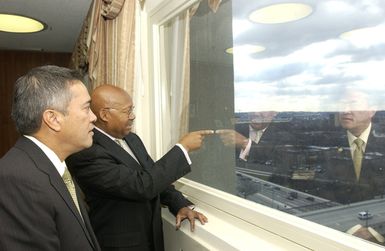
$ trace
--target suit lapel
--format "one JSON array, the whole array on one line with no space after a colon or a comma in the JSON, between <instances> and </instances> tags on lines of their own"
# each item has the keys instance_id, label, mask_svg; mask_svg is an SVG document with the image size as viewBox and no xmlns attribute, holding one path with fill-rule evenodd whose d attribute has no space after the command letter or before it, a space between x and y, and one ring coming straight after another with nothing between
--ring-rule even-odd
<instances>
[{"instance_id":1,"label":"suit lapel","mask_svg":"<svg viewBox=\"0 0 385 251\"><path fill-rule=\"evenodd\" d=\"M150 161L151 163L149 163L149 159L148 159L146 150L141 143L141 141L137 140L137 136L132 133L131 133L125 137L125 139L127 143L133 152L136 157L143 168L148 168L152 166L152 158Z\"/></svg>"},{"instance_id":2,"label":"suit lapel","mask_svg":"<svg viewBox=\"0 0 385 251\"><path fill-rule=\"evenodd\" d=\"M379 137L375 135L376 125L372 125L371 133L369 135L362 165L361 176L362 178L371 179L375 178L376 175L382 175L382 169L385 152L384 146L385 140L383 137Z\"/></svg>"},{"instance_id":3,"label":"suit lapel","mask_svg":"<svg viewBox=\"0 0 385 251\"><path fill-rule=\"evenodd\" d=\"M128 165L132 168L137 168L135 169L139 170L143 167L141 167L141 161L139 157L134 150L132 145L125 139L127 143L130 147L139 161L140 163L140 164L129 154L120 146L115 142L107 136L102 133L96 129L94 129L94 141L95 143L100 145L109 151L111 155L112 155L117 159L123 163L127 164Z\"/></svg>"},{"instance_id":4,"label":"suit lapel","mask_svg":"<svg viewBox=\"0 0 385 251\"><path fill-rule=\"evenodd\" d=\"M83 194L80 193L81 190L80 189L75 179L72 181L74 181L76 190L77 197L79 202L79 206L81 213L83 217L83 223L86 229L86 231L84 231L87 236L88 239L94 248L97 249L96 246L98 246L98 242L94 233L88 216L88 212L85 206L84 200L78 198L83 198Z\"/></svg>"},{"instance_id":5,"label":"suit lapel","mask_svg":"<svg viewBox=\"0 0 385 251\"><path fill-rule=\"evenodd\" d=\"M63 200L81 226L92 246L95 246L89 234L88 230L84 224L83 220L78 211L68 190L60 175L55 167L49 159L41 149L34 143L28 139L22 136L16 144L16 146L24 150L30 157L34 162L37 168L48 175L50 182L52 186ZM79 187L76 187L76 191L78 196L78 191Z\"/></svg>"},{"instance_id":6,"label":"suit lapel","mask_svg":"<svg viewBox=\"0 0 385 251\"><path fill-rule=\"evenodd\" d=\"M332 164L330 172L331 179L337 179L346 181L346 180L351 182L356 180L352 157L347 135L345 130L341 128L339 132L340 137L335 138L336 154L335 152L336 159L332 161Z\"/></svg>"},{"instance_id":7,"label":"suit lapel","mask_svg":"<svg viewBox=\"0 0 385 251\"><path fill-rule=\"evenodd\" d=\"M376 143L376 139L373 134L373 128L372 128L367 141L363 159L362 160L360 177L359 182L363 182L362 181L367 178L369 171L368 169L370 168L368 165L370 161L366 158L366 155L370 152L375 152L382 151L377 147L380 145L377 141ZM345 151L343 152L346 157L348 156L351 160L351 164L348 168L346 176L350 177L351 175L351 179L356 181L355 177L353 159L351 152L347 135L345 129L345 133L340 143L340 147Z\"/></svg>"}]
</instances>

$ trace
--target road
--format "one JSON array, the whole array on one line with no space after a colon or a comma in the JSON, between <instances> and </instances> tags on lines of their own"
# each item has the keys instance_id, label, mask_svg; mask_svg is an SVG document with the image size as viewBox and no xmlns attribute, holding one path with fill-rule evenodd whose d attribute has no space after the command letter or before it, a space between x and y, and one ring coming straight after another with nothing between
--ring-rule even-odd
<instances>
[{"instance_id":1,"label":"road","mask_svg":"<svg viewBox=\"0 0 385 251\"><path fill-rule=\"evenodd\" d=\"M343 205L309 194L295 190L269 182L246 173L241 168L237 168L236 172L240 182L248 182L253 184L256 191L250 194L247 194L245 198L252 201L296 215L309 220L344 232L358 224L365 226L370 226L375 229L380 233L385 235L385 199L378 199L355 203L347 205ZM367 211L372 214L373 218L365 220L358 219L358 212ZM296 199L289 195L294 192L298 195ZM308 198L314 198L311 200Z\"/></svg>"}]
</instances>

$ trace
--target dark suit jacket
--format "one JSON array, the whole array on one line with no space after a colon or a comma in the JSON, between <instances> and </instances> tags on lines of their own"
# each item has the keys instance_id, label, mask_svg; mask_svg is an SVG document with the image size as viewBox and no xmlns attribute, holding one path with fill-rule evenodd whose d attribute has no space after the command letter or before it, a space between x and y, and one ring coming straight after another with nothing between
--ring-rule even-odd
<instances>
[{"instance_id":1,"label":"dark suit jacket","mask_svg":"<svg viewBox=\"0 0 385 251\"><path fill-rule=\"evenodd\" d=\"M190 171L190 167L181 149L177 146L171 149L168 153L155 163L148 154L140 138L132 132L124 138L141 164L137 162L115 142L97 130L94 130L94 135L92 147L69 157L66 162L85 194L90 208L90 219L100 244L103 250L141 250L164 250L160 203L167 205L172 213L176 215L180 208L192 204L183 197L181 193L175 190L170 184Z\"/></svg>"},{"instance_id":2,"label":"dark suit jacket","mask_svg":"<svg viewBox=\"0 0 385 251\"><path fill-rule=\"evenodd\" d=\"M382 197L385 192L385 139L384 135L376 135L376 126L373 124L368 140L365 151L364 158L362 162L360 177L358 181L357 181L350 149L346 132L346 130L341 130L341 137L337 138L335 143L336 147L332 148L328 154L329 156L325 164L325 173L320 176L328 181L323 186L324 192L320 195L327 198L344 204L349 203L372 199L376 196Z\"/></svg>"},{"instance_id":3,"label":"dark suit jacket","mask_svg":"<svg viewBox=\"0 0 385 251\"><path fill-rule=\"evenodd\" d=\"M0 250L5 251L23 250L50 251L56 250L69 251L100 250L90 224L84 205L79 201L83 217L82 219L63 181L55 167L41 149L34 143L25 137L21 137L14 146L0 161Z\"/></svg>"},{"instance_id":4,"label":"dark suit jacket","mask_svg":"<svg viewBox=\"0 0 385 251\"><path fill-rule=\"evenodd\" d=\"M323 149L315 152L297 152L303 155L293 158L298 160L307 156L312 163L320 165L321 169L315 173L315 177L310 180L293 180L288 177L287 179L273 175L271 181L327 199L331 201L346 204L378 198L382 198L385 193L385 134L376 133L376 125L373 124L367 143L362 163L360 177L358 181L355 174L354 167L346 131L345 129L341 128L332 133L335 136L324 142ZM286 164L291 162L286 160Z\"/></svg>"},{"instance_id":5,"label":"dark suit jacket","mask_svg":"<svg viewBox=\"0 0 385 251\"><path fill-rule=\"evenodd\" d=\"M272 121L269 125L264 132L258 143L252 142L247 162L249 166L253 164L264 164L268 161L273 161L276 157L277 153L284 144L296 145L296 139L292 133L292 131L288 122L276 122ZM239 124L235 126L235 130L247 138L249 138L249 124ZM244 166L245 164L239 159L240 149L236 149L236 158L240 161L237 162L238 166Z\"/></svg>"}]
</instances>

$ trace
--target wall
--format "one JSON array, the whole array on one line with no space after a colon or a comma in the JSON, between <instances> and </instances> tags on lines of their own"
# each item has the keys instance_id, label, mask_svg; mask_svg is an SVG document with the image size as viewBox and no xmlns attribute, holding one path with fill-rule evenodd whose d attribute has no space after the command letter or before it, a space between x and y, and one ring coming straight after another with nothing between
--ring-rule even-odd
<instances>
[{"instance_id":1,"label":"wall","mask_svg":"<svg viewBox=\"0 0 385 251\"><path fill-rule=\"evenodd\" d=\"M26 73L30 69L37 66L48 64L55 64L61 66L67 66L69 62L71 54L69 53L50 53L40 52L18 51L0 51L0 97L0 142L0 157L2 157L15 142L19 136L10 117L11 109L13 86L18 77Z\"/></svg>"}]
</instances>

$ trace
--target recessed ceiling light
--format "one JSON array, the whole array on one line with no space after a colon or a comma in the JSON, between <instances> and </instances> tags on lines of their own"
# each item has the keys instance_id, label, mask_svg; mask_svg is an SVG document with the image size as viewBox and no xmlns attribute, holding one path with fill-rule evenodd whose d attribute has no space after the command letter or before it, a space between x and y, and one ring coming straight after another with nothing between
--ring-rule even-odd
<instances>
[{"instance_id":1,"label":"recessed ceiling light","mask_svg":"<svg viewBox=\"0 0 385 251\"><path fill-rule=\"evenodd\" d=\"M341 34L340 37L341 38L347 41L348 41L354 45L360 47L367 47L372 46L376 44L384 44L385 42L385 35L383 35L385 31L385 26L381 25L380 26L361 28L352 30Z\"/></svg>"},{"instance_id":2,"label":"recessed ceiling light","mask_svg":"<svg viewBox=\"0 0 385 251\"><path fill-rule=\"evenodd\" d=\"M340 36L342 38L348 40L352 40L360 38L366 38L369 36L371 36L376 35L376 34L379 30L374 27L366 27L368 28L363 28L357 29L342 33Z\"/></svg>"},{"instance_id":3,"label":"recessed ceiling light","mask_svg":"<svg viewBox=\"0 0 385 251\"><path fill-rule=\"evenodd\" d=\"M250 14L249 19L254 22L258 23L267 24L276 24L289 22L301 19L306 17L310 15L313 11L312 7L306 4L298 3L284 3L280 4L276 4L265 7L254 11Z\"/></svg>"},{"instance_id":4,"label":"recessed ceiling light","mask_svg":"<svg viewBox=\"0 0 385 251\"><path fill-rule=\"evenodd\" d=\"M233 47L226 49L226 53L231 54L251 54L261 52L265 50L266 48L262 46L258 45L253 45L245 44L247 45L242 45Z\"/></svg>"},{"instance_id":5,"label":"recessed ceiling light","mask_svg":"<svg viewBox=\"0 0 385 251\"><path fill-rule=\"evenodd\" d=\"M8 14L0 14L0 31L6 32L19 33L31 33L40 31L44 29L45 25L41 22L31 18L18 15Z\"/></svg>"}]
</instances>

